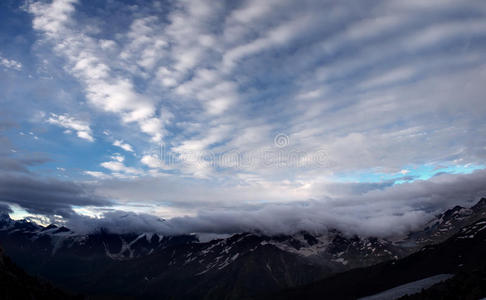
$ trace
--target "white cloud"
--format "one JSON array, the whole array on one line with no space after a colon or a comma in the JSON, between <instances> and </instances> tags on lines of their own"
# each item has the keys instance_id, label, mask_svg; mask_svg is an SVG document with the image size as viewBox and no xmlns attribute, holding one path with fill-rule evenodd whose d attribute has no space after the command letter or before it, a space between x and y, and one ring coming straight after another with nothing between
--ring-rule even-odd
<instances>
[{"instance_id":1,"label":"white cloud","mask_svg":"<svg viewBox=\"0 0 486 300\"><path fill-rule=\"evenodd\" d=\"M284 46L289 45L290 42L300 34L303 34L311 25L314 20L311 15L299 18L283 24L266 32L266 34L260 38L228 50L224 55L223 61L223 65L226 69L230 69L234 67L238 61L246 57L268 49L274 47Z\"/></svg>"},{"instance_id":2,"label":"white cloud","mask_svg":"<svg viewBox=\"0 0 486 300\"><path fill-rule=\"evenodd\" d=\"M94 141L89 123L85 121L79 120L72 117L67 114L60 115L51 113L49 117L45 122L69 129L65 132L70 134L70 130L74 130L79 138L92 142Z\"/></svg>"},{"instance_id":3,"label":"white cloud","mask_svg":"<svg viewBox=\"0 0 486 300\"><path fill-rule=\"evenodd\" d=\"M55 0L49 5L44 4L39 2L30 3L29 9L32 13L36 15L33 21L33 27L36 29L41 29L46 32L49 36L56 36L61 33L64 29L65 24L69 22L69 16L75 9L74 4L77 3L77 0Z\"/></svg>"},{"instance_id":4,"label":"white cloud","mask_svg":"<svg viewBox=\"0 0 486 300\"><path fill-rule=\"evenodd\" d=\"M22 65L21 63L17 61L12 59L8 59L0 55L0 66L2 66L5 68L14 70L19 71L22 69Z\"/></svg>"},{"instance_id":5,"label":"white cloud","mask_svg":"<svg viewBox=\"0 0 486 300\"><path fill-rule=\"evenodd\" d=\"M453 17L453 6L480 12L473 2L441 6L435 1L427 7L377 1L363 14L360 9L350 9L349 3L311 1L304 6L291 1L246 1L230 7L205 1L178 2L161 16L155 13L143 12L127 16L130 25L126 31L99 39L91 31L83 30L83 20L73 20L73 2L56 1L51 4L65 17L52 16L47 10L48 5L36 3L30 9L37 21L33 26L53 42L56 53L67 60L66 69L81 82L90 104L98 109L116 114L133 135L133 129L148 135L151 141L164 144L168 152L177 155L237 152L247 156L264 151L271 147L276 133L282 132L290 136L289 150L303 151L302 161L323 149L334 163L323 169L294 169L290 167L272 168L257 156L255 164L238 169L229 167L219 171L213 164L197 160L186 159L184 164L174 166L183 176L222 177L234 184L250 181L269 182L277 179L298 177L305 180L317 174L341 173L377 167L398 172L412 161L419 164L437 160L452 160L451 156L462 156L469 162L484 159L481 143L461 136L461 132L475 132L475 136L483 136L476 128L482 128L480 118L485 106L480 103L484 78L484 48L474 41L482 35L484 21L476 15L464 19ZM135 147L150 154L145 143L131 145L117 139L113 144L131 153ZM153 169L166 169L155 157L146 154L139 162ZM458 49L445 52L436 46L456 40ZM457 138L463 142L460 146L440 147ZM236 178L236 173L251 174L255 177Z\"/></svg>"},{"instance_id":6,"label":"white cloud","mask_svg":"<svg viewBox=\"0 0 486 300\"><path fill-rule=\"evenodd\" d=\"M388 71L383 74L379 74L374 77L372 77L361 84L361 87L366 88L364 89L383 85L392 84L410 79L414 75L415 71L413 68L407 67L400 67L390 71Z\"/></svg>"},{"instance_id":7,"label":"white cloud","mask_svg":"<svg viewBox=\"0 0 486 300\"><path fill-rule=\"evenodd\" d=\"M160 142L164 133L163 124L156 115L154 103L151 99L135 91L133 83L130 79L115 73L110 66L110 59L106 59L102 54L107 47L112 48L113 44L104 40L100 42L77 29L73 29L71 16L75 9L75 1L56 0L49 4L39 2L31 3L28 10L34 15L33 25L34 29L45 33L48 40L54 43L56 52L67 59L70 66L66 68L84 85L86 96L95 107L110 112L118 114L125 123L137 123L143 132L151 136L153 142Z\"/></svg>"},{"instance_id":8,"label":"white cloud","mask_svg":"<svg viewBox=\"0 0 486 300\"><path fill-rule=\"evenodd\" d=\"M84 131L78 131L77 134L78 137L84 139L88 140L89 141L94 141L93 137L88 132Z\"/></svg>"},{"instance_id":9,"label":"white cloud","mask_svg":"<svg viewBox=\"0 0 486 300\"><path fill-rule=\"evenodd\" d=\"M115 177L124 178L129 178L132 176L139 175L143 175L143 171L132 167L126 166L125 163L124 165L125 157L117 153L116 153L110 157L111 159L110 161L102 162L100 166L111 171L111 175Z\"/></svg>"},{"instance_id":10,"label":"white cloud","mask_svg":"<svg viewBox=\"0 0 486 300\"><path fill-rule=\"evenodd\" d=\"M115 161L110 161L101 163L100 166L101 166L114 172L119 172L133 174L140 174L140 171L134 168L125 166L123 163L117 160L113 160Z\"/></svg>"},{"instance_id":11,"label":"white cloud","mask_svg":"<svg viewBox=\"0 0 486 300\"><path fill-rule=\"evenodd\" d=\"M198 1L178 1L160 11L145 8L123 14L123 25L113 35L110 22L81 17L74 10L90 3L55 0L51 2L29 2L34 29L43 35L34 51L53 50L66 63L63 68L80 83L88 104L83 110L94 108L103 112L103 129L106 136L123 137L130 141L107 139L126 152L141 151L144 155L138 160L116 154L100 164L106 171L85 171L86 176L108 180L97 186L120 203L142 198L181 207L199 216L187 230L201 224L213 230L212 225L229 228L315 228L333 223L379 233L390 224L398 231L430 215L422 205L443 201L438 196L459 199L468 191L426 194L422 188L433 188L437 182L389 187L392 182L343 184L333 182L355 173L385 173L408 178L410 165L439 164L444 162L482 164L486 156L484 85L485 80L484 5L476 1L376 1L352 5L347 1L307 1L305 6L295 1L277 0L262 1L250 0L228 5L224 2ZM90 124L79 127L75 112L64 115L50 115L51 122L87 140L93 139ZM182 161L177 164L147 153L156 145L163 144L167 153ZM314 160L314 154L322 154L330 163L302 168L294 165ZM274 136L281 132L289 137L288 145L282 148L274 147ZM241 211L248 211L248 205L255 205L240 223ZM290 159L284 157L293 151L303 155ZM114 126L109 114L115 115L121 123ZM238 162L238 156L250 158L248 164ZM217 155L227 155L228 160L218 160Z\"/></svg>"},{"instance_id":12,"label":"white cloud","mask_svg":"<svg viewBox=\"0 0 486 300\"><path fill-rule=\"evenodd\" d=\"M144 155L141 159L141 163L153 169L160 169L167 170L172 168L167 165L167 164L158 157L155 155Z\"/></svg>"},{"instance_id":13,"label":"white cloud","mask_svg":"<svg viewBox=\"0 0 486 300\"><path fill-rule=\"evenodd\" d=\"M124 150L128 152L134 152L133 148L130 144L126 143L122 140L115 140L113 143L114 146L119 147Z\"/></svg>"},{"instance_id":14,"label":"white cloud","mask_svg":"<svg viewBox=\"0 0 486 300\"><path fill-rule=\"evenodd\" d=\"M113 155L112 154L111 159L115 161L122 162L125 160L125 157L117 153Z\"/></svg>"},{"instance_id":15,"label":"white cloud","mask_svg":"<svg viewBox=\"0 0 486 300\"><path fill-rule=\"evenodd\" d=\"M102 172L96 171L84 171L83 173L90 176L100 179L107 179L112 177L107 174Z\"/></svg>"},{"instance_id":16,"label":"white cloud","mask_svg":"<svg viewBox=\"0 0 486 300\"><path fill-rule=\"evenodd\" d=\"M139 67L140 67L147 71L152 70L160 59L166 55L165 52L168 42L163 39L159 34L159 30L157 30L157 17L151 16L134 20L130 27L130 31L126 34L130 40L129 44L124 47L124 49L120 55L124 59L129 60L135 60Z\"/></svg>"}]
</instances>

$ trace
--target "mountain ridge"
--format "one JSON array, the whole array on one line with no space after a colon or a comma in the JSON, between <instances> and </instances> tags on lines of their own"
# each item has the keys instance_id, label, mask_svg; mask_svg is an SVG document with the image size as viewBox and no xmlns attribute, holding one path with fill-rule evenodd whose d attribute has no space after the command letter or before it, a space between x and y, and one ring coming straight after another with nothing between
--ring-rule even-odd
<instances>
[{"instance_id":1,"label":"mountain ridge","mask_svg":"<svg viewBox=\"0 0 486 300\"><path fill-rule=\"evenodd\" d=\"M260 233L240 233L224 238L201 242L196 235L165 236L152 233L134 233L116 234L102 228L90 234L78 234L63 226L51 225L45 227L26 221L15 221L8 218L0 218L0 242L18 263L29 272L47 278L61 287L80 293L108 295L114 291L121 295L143 298L148 295L153 298L204 299L208 297L230 299L240 299L255 297L261 294L304 285L331 277L344 272L400 260L417 251L445 241L479 219L486 217L486 198L482 199L470 208L456 206L438 215L422 229L411 233L402 241L392 241L382 238L346 235L336 230L330 230L324 234L301 232L291 235L276 235L270 236Z\"/></svg>"}]
</instances>

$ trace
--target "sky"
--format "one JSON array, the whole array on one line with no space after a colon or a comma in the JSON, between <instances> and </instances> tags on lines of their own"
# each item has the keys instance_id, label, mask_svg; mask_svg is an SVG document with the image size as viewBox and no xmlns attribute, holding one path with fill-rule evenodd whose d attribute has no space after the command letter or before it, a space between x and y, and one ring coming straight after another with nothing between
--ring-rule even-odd
<instances>
[{"instance_id":1,"label":"sky","mask_svg":"<svg viewBox=\"0 0 486 300\"><path fill-rule=\"evenodd\" d=\"M0 207L14 218L28 217L40 223L58 222L82 231L102 227L117 231L145 230L176 234L193 232L230 233L249 231L284 233L306 230L319 232L331 227L354 233L385 236L413 230L441 211L457 204L469 206L486 194L486 2L471 0L397 0L333 1L311 0L166 1L4 0L0 4Z\"/></svg>"}]
</instances>

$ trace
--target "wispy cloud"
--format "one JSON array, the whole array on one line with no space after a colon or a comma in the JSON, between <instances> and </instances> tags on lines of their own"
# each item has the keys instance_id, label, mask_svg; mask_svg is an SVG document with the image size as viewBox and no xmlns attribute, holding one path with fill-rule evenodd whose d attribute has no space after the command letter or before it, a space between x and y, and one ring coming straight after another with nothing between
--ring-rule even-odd
<instances>
[{"instance_id":1,"label":"wispy cloud","mask_svg":"<svg viewBox=\"0 0 486 300\"><path fill-rule=\"evenodd\" d=\"M22 68L22 64L19 62L15 60L6 58L4 57L0 54L0 66L5 67L3 68L11 69L16 71L20 71Z\"/></svg>"},{"instance_id":2,"label":"wispy cloud","mask_svg":"<svg viewBox=\"0 0 486 300\"><path fill-rule=\"evenodd\" d=\"M51 4L36 2L29 5L29 10L34 16L33 27L45 34L47 40L56 44L55 51L67 59L70 65L70 72L84 84L86 96L94 106L106 111L118 114L125 123L137 123L142 132L149 134L155 142L159 142L163 135L163 123L160 118L154 117L156 110L152 100L136 92L132 81L124 76L115 74L105 56L100 54L109 42L105 40L99 42L93 38L73 27L74 21L71 17L75 9L75 1L54 0Z\"/></svg>"},{"instance_id":3,"label":"wispy cloud","mask_svg":"<svg viewBox=\"0 0 486 300\"><path fill-rule=\"evenodd\" d=\"M128 152L134 152L133 148L130 144L126 143L122 140L115 140L113 143L113 145L122 149Z\"/></svg>"},{"instance_id":4,"label":"wispy cloud","mask_svg":"<svg viewBox=\"0 0 486 300\"><path fill-rule=\"evenodd\" d=\"M46 122L52 124L62 127L67 129L66 133L71 133L71 130L74 130L79 138L84 139L91 142L94 142L94 138L93 138L90 126L88 122L76 119L68 114L59 115L57 114L51 113L49 117L47 118Z\"/></svg>"},{"instance_id":5,"label":"wispy cloud","mask_svg":"<svg viewBox=\"0 0 486 300\"><path fill-rule=\"evenodd\" d=\"M89 176L94 177L100 179L107 179L111 178L111 176L105 173L98 171L84 171L83 173Z\"/></svg>"},{"instance_id":6,"label":"wispy cloud","mask_svg":"<svg viewBox=\"0 0 486 300\"><path fill-rule=\"evenodd\" d=\"M289 1L279 1L273 5L249 1L230 7L223 3L191 2L182 1L167 7L165 19L142 8L139 14L128 17L129 29L115 36L108 34L102 39L81 28L83 20L77 17L75 2L54 1L51 5L60 14L53 16L45 4L33 3L28 10L35 16L34 28L44 33L47 40L59 44L53 48L59 56L66 58L71 72L85 87L85 95L95 107L119 115L124 125L135 124L155 142L163 141L167 150L179 155L192 151L223 153L237 148L240 153L262 151L271 143L276 133L285 131L299 149L307 152L325 148L336 163L333 170L381 167L400 169L411 161L400 151L379 151L375 143L380 143L382 149L398 149L406 144L412 146L406 150L419 156L428 151L431 156L445 157L450 148L423 149L417 135L401 136L403 143L385 139L409 128L420 128L426 136L439 129L426 115L443 116L455 103L454 97L441 98L440 94L447 81L462 85L467 77L480 71L472 67L483 58L479 41L468 51L447 52L441 47L464 36L466 32L469 40L481 35L484 21L473 14L477 4L452 2L442 5L435 3L437 10L413 5L400 5L394 1L373 3L374 9L364 15L356 13L346 2L325 4L312 1L306 6L298 6ZM212 165L187 165L182 173L202 177L217 173ZM361 144L366 159L357 160L345 148L352 143ZM430 103L441 102L444 113L436 114L434 105L421 105L424 94ZM447 17L447 11L452 12L460 6L471 14ZM255 137L250 143L240 143L251 126ZM392 124L403 118L403 112L407 113L406 122L397 127ZM466 100L473 101L477 92L470 88ZM390 157L386 165L382 165L382 155ZM466 115L473 113L465 106L461 108ZM107 30L101 24L94 32ZM249 171L263 173L269 170L254 169ZM471 86L479 84L479 75ZM424 89L423 95L412 91ZM140 77L146 82L142 85L138 84ZM323 10L329 16L322 20Z\"/></svg>"}]
</instances>

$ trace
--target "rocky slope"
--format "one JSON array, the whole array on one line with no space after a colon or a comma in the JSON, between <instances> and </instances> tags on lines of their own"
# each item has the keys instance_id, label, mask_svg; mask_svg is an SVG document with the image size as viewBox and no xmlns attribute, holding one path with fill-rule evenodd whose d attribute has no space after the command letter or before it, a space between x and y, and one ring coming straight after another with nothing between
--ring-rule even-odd
<instances>
[{"instance_id":1,"label":"rocky slope","mask_svg":"<svg viewBox=\"0 0 486 300\"><path fill-rule=\"evenodd\" d=\"M473 206L469 208L458 206L448 210L441 214L440 214L426 224L423 230L411 233L407 239L408 241L412 241L416 243L418 247L430 244L438 243L443 241L457 233L462 228L473 223L482 218L486 218L486 198L483 198Z\"/></svg>"},{"instance_id":2,"label":"rocky slope","mask_svg":"<svg viewBox=\"0 0 486 300\"><path fill-rule=\"evenodd\" d=\"M437 286L443 285L443 292L431 293L436 298L429 298L425 295L406 297L412 299L470 299L465 295L472 295L474 300L486 296L485 274L486 264L484 257L486 250L486 217L462 228L457 233L441 243L424 247L419 251L402 259L381 263L370 267L354 269L304 286L279 292L275 294L266 295L260 299L355 299L376 294L401 285L440 274L457 274L453 278L432 288L440 290ZM470 289L467 293L460 283L469 283ZM447 294L452 291L457 294Z\"/></svg>"},{"instance_id":3,"label":"rocky slope","mask_svg":"<svg viewBox=\"0 0 486 300\"><path fill-rule=\"evenodd\" d=\"M2 249L0 247L0 299L10 300L9 299L15 300L20 299L77 299L79 298L68 294L54 287L48 283L31 276L26 273L12 262L11 259L4 254Z\"/></svg>"}]
</instances>

